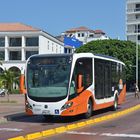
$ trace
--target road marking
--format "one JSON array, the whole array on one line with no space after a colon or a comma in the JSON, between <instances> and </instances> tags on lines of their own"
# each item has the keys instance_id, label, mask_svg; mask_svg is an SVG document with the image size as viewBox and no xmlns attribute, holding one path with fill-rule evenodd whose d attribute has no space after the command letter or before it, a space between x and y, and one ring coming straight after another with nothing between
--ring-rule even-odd
<instances>
[{"instance_id":1,"label":"road marking","mask_svg":"<svg viewBox=\"0 0 140 140\"><path fill-rule=\"evenodd\" d=\"M140 135L134 134L116 134L108 133L105 133L101 134L101 136L105 136L118 137L124 137L129 138L127 137L132 138L140 138Z\"/></svg>"},{"instance_id":2,"label":"road marking","mask_svg":"<svg viewBox=\"0 0 140 140\"><path fill-rule=\"evenodd\" d=\"M82 135L97 135L97 133L84 132L73 131L69 131L65 133L69 134Z\"/></svg>"},{"instance_id":3,"label":"road marking","mask_svg":"<svg viewBox=\"0 0 140 140\"><path fill-rule=\"evenodd\" d=\"M64 128L67 130L63 131L60 132L63 133L66 131L72 130L74 129L83 127L83 125L84 122L85 125L84 126L94 125L96 123L102 122L112 119L117 118L121 116L126 115L129 113L140 109L140 104L137 105L124 110L108 115L107 115L100 117L96 117L98 118L88 120L83 122L80 122L81 125L80 126L78 125L80 123L75 123L74 123L72 127L72 125L62 126L60 127L66 127ZM98 133L94 134L96 133L92 133L84 132L85 133L82 132L83 135L87 134L88 135L95 135L102 136L102 135ZM133 134L129 134L132 136L139 138L139 135ZM52 129L54 132L54 134L58 134L58 131L57 133L56 128ZM49 136L51 134L45 134L45 137ZM39 133L43 134L44 131L40 131ZM27 135L25 136L21 136L26 139ZM19 137L15 137L15 139L17 138ZM76 133L79 134L79 132ZM48 131L50 130L49 128ZM20 131L22 131L21 129ZM42 136L43 138L43 135Z\"/></svg>"},{"instance_id":4,"label":"road marking","mask_svg":"<svg viewBox=\"0 0 140 140\"><path fill-rule=\"evenodd\" d=\"M101 136L114 137L119 137L132 138L140 138L140 135L136 134L119 134L115 133L117 134L108 133L104 133L100 134L98 133L84 132L73 131L69 131L65 133L69 134L78 135L82 135L95 136L96 135Z\"/></svg>"},{"instance_id":5,"label":"road marking","mask_svg":"<svg viewBox=\"0 0 140 140\"><path fill-rule=\"evenodd\" d=\"M0 131L12 131L17 132L24 131L22 129L14 128L0 128Z\"/></svg>"}]
</instances>

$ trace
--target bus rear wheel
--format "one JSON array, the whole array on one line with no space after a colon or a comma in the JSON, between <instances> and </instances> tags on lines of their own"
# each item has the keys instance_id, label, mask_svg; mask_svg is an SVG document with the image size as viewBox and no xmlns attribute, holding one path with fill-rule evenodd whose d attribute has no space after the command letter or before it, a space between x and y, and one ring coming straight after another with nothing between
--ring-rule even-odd
<instances>
[{"instance_id":1,"label":"bus rear wheel","mask_svg":"<svg viewBox=\"0 0 140 140\"><path fill-rule=\"evenodd\" d=\"M93 104L91 99L89 99L87 106L87 111L84 115L85 120L86 119L91 117L92 115L93 108Z\"/></svg>"},{"instance_id":2,"label":"bus rear wheel","mask_svg":"<svg viewBox=\"0 0 140 140\"><path fill-rule=\"evenodd\" d=\"M113 111L116 111L118 108L118 97L116 96L114 101L114 105L112 107Z\"/></svg>"}]
</instances>

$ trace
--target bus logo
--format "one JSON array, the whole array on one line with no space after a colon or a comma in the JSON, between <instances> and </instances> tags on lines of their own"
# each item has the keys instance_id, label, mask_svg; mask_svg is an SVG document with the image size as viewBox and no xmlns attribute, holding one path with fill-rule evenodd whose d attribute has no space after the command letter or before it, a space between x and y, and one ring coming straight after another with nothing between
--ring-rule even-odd
<instances>
[{"instance_id":1,"label":"bus logo","mask_svg":"<svg viewBox=\"0 0 140 140\"><path fill-rule=\"evenodd\" d=\"M48 108L48 105L45 105L44 108Z\"/></svg>"},{"instance_id":2,"label":"bus logo","mask_svg":"<svg viewBox=\"0 0 140 140\"><path fill-rule=\"evenodd\" d=\"M55 114L59 114L59 110L57 108L55 111Z\"/></svg>"}]
</instances>

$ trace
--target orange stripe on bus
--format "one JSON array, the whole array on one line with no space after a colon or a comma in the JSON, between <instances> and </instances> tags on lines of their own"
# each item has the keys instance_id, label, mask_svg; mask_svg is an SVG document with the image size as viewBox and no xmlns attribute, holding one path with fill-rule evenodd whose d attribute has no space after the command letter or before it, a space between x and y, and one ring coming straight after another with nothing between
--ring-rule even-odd
<instances>
[{"instance_id":1,"label":"orange stripe on bus","mask_svg":"<svg viewBox=\"0 0 140 140\"><path fill-rule=\"evenodd\" d=\"M113 106L114 105L114 101L112 101L105 103L100 104L96 104L95 100L94 100L92 92L91 92L87 90L86 90L84 91L82 92L84 93L81 93L75 98L67 102L67 103L69 102L73 102L73 106L66 110L65 110L60 114L63 116L72 116L84 113L88 112L87 111L87 104L90 97L91 97L91 98L93 102L93 110L97 110ZM126 85L125 85L121 93L120 94L119 98L118 103L119 104L123 103L125 101L126 91Z\"/></svg>"},{"instance_id":2,"label":"orange stripe on bus","mask_svg":"<svg viewBox=\"0 0 140 140\"><path fill-rule=\"evenodd\" d=\"M88 100L92 95L92 93L90 91L86 90L81 93L75 98L67 102L67 103L72 102L73 102L72 108L71 106L69 109L65 110L60 114L63 116L72 116L84 113L88 112L87 111L87 106Z\"/></svg>"},{"instance_id":3,"label":"orange stripe on bus","mask_svg":"<svg viewBox=\"0 0 140 140\"><path fill-rule=\"evenodd\" d=\"M20 79L20 93L22 94L26 94L27 91L26 90L24 85L25 79L25 78L24 74L21 74Z\"/></svg>"},{"instance_id":4,"label":"orange stripe on bus","mask_svg":"<svg viewBox=\"0 0 140 140\"><path fill-rule=\"evenodd\" d=\"M125 84L119 96L118 104L122 104L125 100L126 94L126 84Z\"/></svg>"}]
</instances>

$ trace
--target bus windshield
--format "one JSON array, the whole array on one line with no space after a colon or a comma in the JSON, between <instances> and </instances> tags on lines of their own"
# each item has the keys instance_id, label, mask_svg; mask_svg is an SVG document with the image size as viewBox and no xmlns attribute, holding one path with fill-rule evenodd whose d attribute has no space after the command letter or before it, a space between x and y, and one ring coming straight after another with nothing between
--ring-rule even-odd
<instances>
[{"instance_id":1,"label":"bus windshield","mask_svg":"<svg viewBox=\"0 0 140 140\"><path fill-rule=\"evenodd\" d=\"M67 96L69 81L71 65L71 57L70 55L68 56L50 57L31 57L27 65L27 88L28 96L32 99L36 101L58 101L63 99Z\"/></svg>"}]
</instances>

